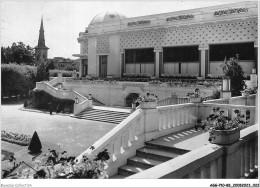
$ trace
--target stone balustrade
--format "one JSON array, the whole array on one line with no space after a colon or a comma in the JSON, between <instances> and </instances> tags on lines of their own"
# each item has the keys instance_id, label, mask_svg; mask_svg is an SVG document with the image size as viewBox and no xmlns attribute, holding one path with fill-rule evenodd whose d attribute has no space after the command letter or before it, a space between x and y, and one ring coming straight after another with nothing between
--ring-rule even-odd
<instances>
[{"instance_id":1,"label":"stone balustrade","mask_svg":"<svg viewBox=\"0 0 260 188\"><path fill-rule=\"evenodd\" d=\"M174 97L171 97L164 99L160 101L158 101L158 106L164 106L171 105L180 104L189 103L189 101L188 97L180 97L172 98Z\"/></svg>"},{"instance_id":2,"label":"stone balustrade","mask_svg":"<svg viewBox=\"0 0 260 188\"><path fill-rule=\"evenodd\" d=\"M74 99L78 98L78 104L74 103L74 115L76 115L81 112L87 108L92 108L92 100L88 100L87 98L75 91L71 90L66 90L53 87L51 84L56 84L61 82L63 78L59 77L57 79L53 79L55 80L50 84L49 82L44 82L44 81L36 83L36 89L43 90L53 96L62 99L67 99L76 100Z\"/></svg>"},{"instance_id":3,"label":"stone balustrade","mask_svg":"<svg viewBox=\"0 0 260 188\"><path fill-rule=\"evenodd\" d=\"M228 104L229 102L229 100L227 99L220 98L222 99L216 99L204 101L203 103L213 103L224 104Z\"/></svg>"},{"instance_id":4,"label":"stone balustrade","mask_svg":"<svg viewBox=\"0 0 260 188\"><path fill-rule=\"evenodd\" d=\"M129 116L104 136L100 139L93 145L94 149L89 148L79 156L78 156L76 160L78 163L85 154L90 157L95 155L106 148L110 154L110 158L108 162L108 166L107 171L108 175L113 175L117 173L117 168L125 164L127 159L135 155L136 150L140 148L144 145L145 139L145 132L144 113L142 109L138 109Z\"/></svg>"},{"instance_id":5,"label":"stone balustrade","mask_svg":"<svg viewBox=\"0 0 260 188\"><path fill-rule=\"evenodd\" d=\"M206 103L202 104L200 104L199 107L197 117L199 119L206 119L211 113L212 115L212 109L215 107L220 107L220 110L224 111L224 115L229 117L232 119L237 115L233 112L236 110L239 110L242 115L245 115L244 120L246 123L247 121L247 125L254 125L255 123L256 115L255 110L256 112L256 107L254 106L235 105L225 104L207 103Z\"/></svg>"},{"instance_id":6,"label":"stone balustrade","mask_svg":"<svg viewBox=\"0 0 260 188\"><path fill-rule=\"evenodd\" d=\"M197 149L191 151L178 157L141 172L134 175L128 177L127 179L157 179L161 178L166 179L179 179L183 178L190 179L238 179L242 178L249 177L258 169L258 125L256 124L245 129L241 130L240 140L230 145L224 146L212 144L208 144Z\"/></svg>"}]
</instances>

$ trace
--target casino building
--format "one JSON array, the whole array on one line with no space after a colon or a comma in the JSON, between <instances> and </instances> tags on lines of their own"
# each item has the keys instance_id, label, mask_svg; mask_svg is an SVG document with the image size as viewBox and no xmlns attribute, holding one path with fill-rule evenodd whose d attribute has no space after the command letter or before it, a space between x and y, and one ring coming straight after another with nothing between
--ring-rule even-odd
<instances>
[{"instance_id":1,"label":"casino building","mask_svg":"<svg viewBox=\"0 0 260 188\"><path fill-rule=\"evenodd\" d=\"M155 77L180 75L187 76L217 76L223 74L220 65L225 58L237 57L246 74L250 75L252 68L257 67L258 35L258 6L256 1L242 2L222 5L167 13L128 18L122 14L110 11L98 14L92 20L84 32L80 32L78 40L80 44L80 54L73 55L80 58L80 78L89 75L103 77L110 75L119 77L128 74L157 76Z\"/></svg>"}]
</instances>

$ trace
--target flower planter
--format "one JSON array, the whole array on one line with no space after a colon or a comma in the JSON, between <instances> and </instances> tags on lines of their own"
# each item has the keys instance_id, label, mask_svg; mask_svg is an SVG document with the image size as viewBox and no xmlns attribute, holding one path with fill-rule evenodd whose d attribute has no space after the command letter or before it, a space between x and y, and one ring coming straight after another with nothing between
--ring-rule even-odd
<instances>
[{"instance_id":1,"label":"flower planter","mask_svg":"<svg viewBox=\"0 0 260 188\"><path fill-rule=\"evenodd\" d=\"M140 104L140 108L143 109L153 109L157 107L157 102L141 102Z\"/></svg>"},{"instance_id":2,"label":"flower planter","mask_svg":"<svg viewBox=\"0 0 260 188\"><path fill-rule=\"evenodd\" d=\"M197 98L190 98L190 102L193 103L200 103L202 101L201 97Z\"/></svg>"},{"instance_id":3,"label":"flower planter","mask_svg":"<svg viewBox=\"0 0 260 188\"><path fill-rule=\"evenodd\" d=\"M211 143L216 144L227 145L235 142L236 141L240 139L240 129L235 129L231 130L214 130L212 133L211 139L212 137Z\"/></svg>"},{"instance_id":4,"label":"flower planter","mask_svg":"<svg viewBox=\"0 0 260 188\"><path fill-rule=\"evenodd\" d=\"M249 94L245 92L241 92L243 97L245 97L249 96Z\"/></svg>"}]
</instances>

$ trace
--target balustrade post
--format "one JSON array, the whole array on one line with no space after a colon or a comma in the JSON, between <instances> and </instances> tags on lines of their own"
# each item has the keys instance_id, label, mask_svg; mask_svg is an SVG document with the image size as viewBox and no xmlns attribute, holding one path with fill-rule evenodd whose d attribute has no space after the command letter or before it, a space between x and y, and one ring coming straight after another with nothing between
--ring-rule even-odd
<instances>
[{"instance_id":1,"label":"balustrade post","mask_svg":"<svg viewBox=\"0 0 260 188\"><path fill-rule=\"evenodd\" d=\"M222 157L219 157L217 160L217 177L218 179L222 179L223 178L222 175Z\"/></svg>"},{"instance_id":2,"label":"balustrade post","mask_svg":"<svg viewBox=\"0 0 260 188\"><path fill-rule=\"evenodd\" d=\"M248 176L250 172L250 143L248 142L246 142L245 147L245 175Z\"/></svg>"},{"instance_id":3,"label":"balustrade post","mask_svg":"<svg viewBox=\"0 0 260 188\"><path fill-rule=\"evenodd\" d=\"M118 155L121 154L121 147L122 143L121 138L122 138L120 134L114 141L114 149L113 147L114 151L115 152L113 152L116 158L117 158Z\"/></svg>"},{"instance_id":4,"label":"balustrade post","mask_svg":"<svg viewBox=\"0 0 260 188\"><path fill-rule=\"evenodd\" d=\"M172 113L172 117L173 127L177 126L176 125L176 109L173 109Z\"/></svg>"},{"instance_id":5,"label":"balustrade post","mask_svg":"<svg viewBox=\"0 0 260 188\"><path fill-rule=\"evenodd\" d=\"M250 171L253 171L255 167L255 142L253 138L250 142Z\"/></svg>"},{"instance_id":6,"label":"balustrade post","mask_svg":"<svg viewBox=\"0 0 260 188\"><path fill-rule=\"evenodd\" d=\"M179 115L180 117L180 113L179 109L177 110L176 111L176 125L179 126L180 126L180 119Z\"/></svg>"},{"instance_id":7,"label":"balustrade post","mask_svg":"<svg viewBox=\"0 0 260 188\"><path fill-rule=\"evenodd\" d=\"M201 179L206 179L207 177L207 171L206 167L202 166L200 169L201 171Z\"/></svg>"},{"instance_id":8,"label":"balustrade post","mask_svg":"<svg viewBox=\"0 0 260 188\"><path fill-rule=\"evenodd\" d=\"M245 175L245 153L246 155L245 151L246 147L246 144L243 144L241 150L241 163L240 176L242 179Z\"/></svg>"},{"instance_id":9,"label":"balustrade post","mask_svg":"<svg viewBox=\"0 0 260 188\"><path fill-rule=\"evenodd\" d=\"M165 113L164 111L162 115L163 117L163 129L166 129L167 123L167 118Z\"/></svg>"},{"instance_id":10,"label":"balustrade post","mask_svg":"<svg viewBox=\"0 0 260 188\"><path fill-rule=\"evenodd\" d=\"M162 130L163 128L163 114L159 114L159 130Z\"/></svg>"},{"instance_id":11,"label":"balustrade post","mask_svg":"<svg viewBox=\"0 0 260 188\"><path fill-rule=\"evenodd\" d=\"M123 132L122 135L122 148L125 149L129 147L128 144L129 137L128 130L127 130Z\"/></svg>"},{"instance_id":12,"label":"balustrade post","mask_svg":"<svg viewBox=\"0 0 260 188\"><path fill-rule=\"evenodd\" d=\"M169 116L168 111L165 111L165 124L164 128L167 129L168 128L168 124Z\"/></svg>"},{"instance_id":13,"label":"balustrade post","mask_svg":"<svg viewBox=\"0 0 260 188\"><path fill-rule=\"evenodd\" d=\"M255 158L254 165L255 163L255 168L258 168L258 137L256 137L255 140L255 145L254 143L255 149L255 155L254 153L255 157L254 160Z\"/></svg>"},{"instance_id":14,"label":"balustrade post","mask_svg":"<svg viewBox=\"0 0 260 188\"><path fill-rule=\"evenodd\" d=\"M216 159L212 161L211 160L210 167L210 178L213 179L217 179L217 159Z\"/></svg>"},{"instance_id":15,"label":"balustrade post","mask_svg":"<svg viewBox=\"0 0 260 188\"><path fill-rule=\"evenodd\" d=\"M254 125L255 123L255 109L252 109L251 107L250 112L250 125Z\"/></svg>"},{"instance_id":16,"label":"balustrade post","mask_svg":"<svg viewBox=\"0 0 260 188\"><path fill-rule=\"evenodd\" d=\"M171 128L172 126L172 121L171 110L170 110L167 112L168 116L168 128Z\"/></svg>"},{"instance_id":17,"label":"balustrade post","mask_svg":"<svg viewBox=\"0 0 260 188\"><path fill-rule=\"evenodd\" d=\"M134 136L135 132L135 127L132 125L130 125L129 128L129 140L131 144L134 140L135 142L135 134Z\"/></svg>"}]
</instances>

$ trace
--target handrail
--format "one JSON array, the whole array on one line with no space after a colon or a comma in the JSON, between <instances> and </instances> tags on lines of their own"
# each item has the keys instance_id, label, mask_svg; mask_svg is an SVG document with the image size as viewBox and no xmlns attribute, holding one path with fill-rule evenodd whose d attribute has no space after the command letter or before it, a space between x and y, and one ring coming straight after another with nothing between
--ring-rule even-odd
<instances>
[{"instance_id":1,"label":"handrail","mask_svg":"<svg viewBox=\"0 0 260 188\"><path fill-rule=\"evenodd\" d=\"M84 155L93 156L95 155L102 150L106 148L109 150L108 145L112 143L116 138L124 136L122 135L125 130L128 129L130 130L132 127L136 126L135 121L139 119L143 116L143 111L140 109L138 109L131 114L119 124L116 126L110 131L100 139L92 145L94 148L92 151L91 147L90 147L76 158L76 161L79 162ZM144 133L142 130L138 130L140 131L139 134L143 134ZM133 135L130 135L133 137L137 133L133 132L135 133L132 132ZM113 151L109 151L113 156L114 152ZM143 126L145 125L141 125L139 126ZM139 123L142 124L142 122ZM121 147L121 146L122 145L118 146ZM126 138L129 139L131 138Z\"/></svg>"},{"instance_id":2,"label":"handrail","mask_svg":"<svg viewBox=\"0 0 260 188\"><path fill-rule=\"evenodd\" d=\"M138 173L131 176L127 177L127 179L150 179L169 178L173 179L188 178L203 178L209 178L213 179L222 178L229 178L231 179L244 177L246 173L250 173L250 170L254 169L257 162L257 150L252 148L257 148L257 140L255 137L258 131L258 125L257 124L241 130L241 139L233 144L226 146L221 146L213 144L208 144L197 149L191 151L176 158L170 160ZM241 157L232 156L233 152L241 153ZM221 158L226 158L231 164L225 164ZM210 168L210 173L206 170ZM223 152L225 148L227 152ZM241 149L241 152L236 151ZM223 175L224 170L226 172ZM245 152L246 149L248 153Z\"/></svg>"}]
</instances>

